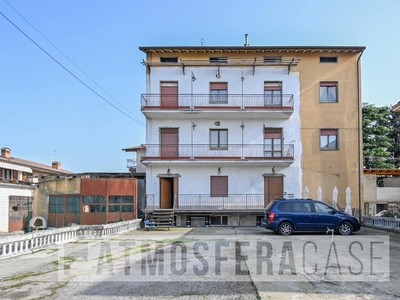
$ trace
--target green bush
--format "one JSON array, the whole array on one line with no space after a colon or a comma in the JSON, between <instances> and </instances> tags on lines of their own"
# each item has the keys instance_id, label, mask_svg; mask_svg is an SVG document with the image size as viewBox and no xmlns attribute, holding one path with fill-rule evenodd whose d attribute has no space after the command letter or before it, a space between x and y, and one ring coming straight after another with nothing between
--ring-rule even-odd
<instances>
[{"instance_id":1,"label":"green bush","mask_svg":"<svg viewBox=\"0 0 400 300\"><path fill-rule=\"evenodd\" d=\"M394 210L388 210L390 211L386 211L383 215L383 217L393 217L391 218L395 217L398 217L398 213L393 211Z\"/></svg>"}]
</instances>

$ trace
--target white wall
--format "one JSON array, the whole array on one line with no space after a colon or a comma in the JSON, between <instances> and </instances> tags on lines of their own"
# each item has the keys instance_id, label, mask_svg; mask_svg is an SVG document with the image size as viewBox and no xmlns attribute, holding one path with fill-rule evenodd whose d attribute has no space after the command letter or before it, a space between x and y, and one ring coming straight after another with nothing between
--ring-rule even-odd
<instances>
[{"instance_id":1,"label":"white wall","mask_svg":"<svg viewBox=\"0 0 400 300\"><path fill-rule=\"evenodd\" d=\"M245 126L243 144L263 144L263 127L282 127L283 131L284 144L294 144L294 163L288 167L275 167L275 172L284 174L284 192L293 194L297 197L301 197L302 185L302 178L301 163L302 147L300 135L300 85L298 73L287 74L287 68L267 68L257 67L253 76L253 68L236 68L220 67L221 78L216 78L217 67L186 67L184 76L181 67L153 67L147 80L147 93L160 94L160 81L178 81L178 94L191 94L191 72L195 74L196 80L193 84L193 94L208 94L210 82L228 82L228 94L242 94L242 85L241 76L245 78L243 84L243 94L264 94L264 81L282 81L282 94L294 94L294 111L289 119L272 119L267 117L263 119L235 119L235 114L232 114L232 119L221 119L218 127L214 125L215 119L195 119L191 120L185 119L147 119L146 128L146 144L160 144L159 127L179 127L179 144L191 144L192 126L192 121L197 125L193 133L193 144L209 144L209 130L213 128L228 129L228 144L242 144L242 130L240 126L243 122ZM262 174L271 172L271 167L255 166L246 166L242 167L238 166L225 167L221 165L221 175L228 175L229 194L264 194L264 180ZM179 183L179 194L208 194L210 190L210 176L217 175L218 161L215 166L209 167L200 165L195 167L186 167L181 164L169 164L170 172L180 174ZM158 201L159 185L159 179L157 175L166 173L166 165L162 166L147 167L146 176L146 193L155 195Z\"/></svg>"},{"instance_id":2,"label":"white wall","mask_svg":"<svg viewBox=\"0 0 400 300\"><path fill-rule=\"evenodd\" d=\"M271 173L271 167L244 167L220 166L221 176L228 176L228 194L256 194L260 195L264 194L264 178L262 174L267 173ZM210 176L218 176L218 164L216 161L215 166L210 167L204 166L192 166L188 167L180 165L170 165L170 174L179 174L179 194L210 194ZM299 172L299 168L291 166L286 168L275 167L276 173L281 173L285 174L284 181L284 192L295 195L295 197L301 197L300 179ZM146 194L155 194L155 199L159 200L159 181L158 174L165 174L168 169L164 166L154 166L149 168L146 177L147 189Z\"/></svg>"},{"instance_id":3,"label":"white wall","mask_svg":"<svg viewBox=\"0 0 400 300\"><path fill-rule=\"evenodd\" d=\"M255 75L252 75L253 68L240 68L220 67L220 78L216 78L217 67L186 67L184 76L181 67L164 67L160 68L151 68L150 80L148 80L147 93L156 94L160 94L160 81L178 81L178 92L181 94L191 94L191 71L195 74L196 79L193 83L193 94L209 94L210 82L228 82L228 94L242 94L242 80L241 82L242 72L244 77L243 86L243 94L264 94L264 81L282 81L282 88L283 94L292 94L299 95L300 85L298 75L295 71L287 75L287 68L266 68L258 67L255 71Z\"/></svg>"},{"instance_id":4,"label":"white wall","mask_svg":"<svg viewBox=\"0 0 400 300\"><path fill-rule=\"evenodd\" d=\"M26 196L33 197L33 190L31 186L24 187L20 185L4 184L0 184L0 232L8 232L9 214L9 195L16 196Z\"/></svg>"}]
</instances>

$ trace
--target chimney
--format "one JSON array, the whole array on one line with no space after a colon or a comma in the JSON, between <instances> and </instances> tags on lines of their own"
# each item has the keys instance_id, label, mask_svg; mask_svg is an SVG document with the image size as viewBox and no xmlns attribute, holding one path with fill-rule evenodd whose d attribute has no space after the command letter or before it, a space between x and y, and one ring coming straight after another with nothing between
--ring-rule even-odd
<instances>
[{"instance_id":1,"label":"chimney","mask_svg":"<svg viewBox=\"0 0 400 300\"><path fill-rule=\"evenodd\" d=\"M10 158L10 154L11 150L9 148L5 147L4 147L2 148L1 149L1 156L5 158Z\"/></svg>"},{"instance_id":2,"label":"chimney","mask_svg":"<svg viewBox=\"0 0 400 300\"><path fill-rule=\"evenodd\" d=\"M248 34L245 34L245 42L244 46L249 46L248 41Z\"/></svg>"},{"instance_id":3,"label":"chimney","mask_svg":"<svg viewBox=\"0 0 400 300\"><path fill-rule=\"evenodd\" d=\"M60 170L61 168L61 163L58 161L53 161L52 164L52 168L57 169L55 170Z\"/></svg>"}]
</instances>

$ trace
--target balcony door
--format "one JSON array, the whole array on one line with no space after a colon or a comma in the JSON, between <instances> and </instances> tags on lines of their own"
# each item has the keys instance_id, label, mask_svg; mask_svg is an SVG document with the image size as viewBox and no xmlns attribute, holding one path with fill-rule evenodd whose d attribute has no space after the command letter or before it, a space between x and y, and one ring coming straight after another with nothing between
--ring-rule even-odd
<instances>
[{"instance_id":1,"label":"balcony door","mask_svg":"<svg viewBox=\"0 0 400 300\"><path fill-rule=\"evenodd\" d=\"M173 157L177 158L178 157L178 153L179 133L178 128L160 128L161 153L161 157Z\"/></svg>"},{"instance_id":2,"label":"balcony door","mask_svg":"<svg viewBox=\"0 0 400 300\"><path fill-rule=\"evenodd\" d=\"M275 175L270 175L272 176L265 176L264 179L264 207L265 207L272 201L276 199L283 198L283 177Z\"/></svg>"},{"instance_id":3,"label":"balcony door","mask_svg":"<svg viewBox=\"0 0 400 300\"><path fill-rule=\"evenodd\" d=\"M267 106L282 106L282 83L280 82L265 82L264 85L264 105Z\"/></svg>"},{"instance_id":4,"label":"balcony door","mask_svg":"<svg viewBox=\"0 0 400 300\"><path fill-rule=\"evenodd\" d=\"M282 152L283 148L282 141L282 129L280 128L264 128L264 151L265 157L282 157Z\"/></svg>"},{"instance_id":5,"label":"balcony door","mask_svg":"<svg viewBox=\"0 0 400 300\"><path fill-rule=\"evenodd\" d=\"M161 107L178 107L178 83L176 82L162 82L160 83L161 99Z\"/></svg>"}]
</instances>

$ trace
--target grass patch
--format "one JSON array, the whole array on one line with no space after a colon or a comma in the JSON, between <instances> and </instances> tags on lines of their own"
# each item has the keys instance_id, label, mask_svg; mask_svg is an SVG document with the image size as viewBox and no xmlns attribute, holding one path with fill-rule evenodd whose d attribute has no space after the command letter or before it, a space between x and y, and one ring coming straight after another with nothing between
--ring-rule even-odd
<instances>
[{"instance_id":1,"label":"grass patch","mask_svg":"<svg viewBox=\"0 0 400 300\"><path fill-rule=\"evenodd\" d=\"M6 280L21 280L28 277L38 276L46 274L45 272L37 272L35 273L27 273L19 275L16 275Z\"/></svg>"},{"instance_id":2,"label":"grass patch","mask_svg":"<svg viewBox=\"0 0 400 300\"><path fill-rule=\"evenodd\" d=\"M15 288L20 287L29 283L30 282L22 282L8 286L1 288L4 290Z\"/></svg>"}]
</instances>

